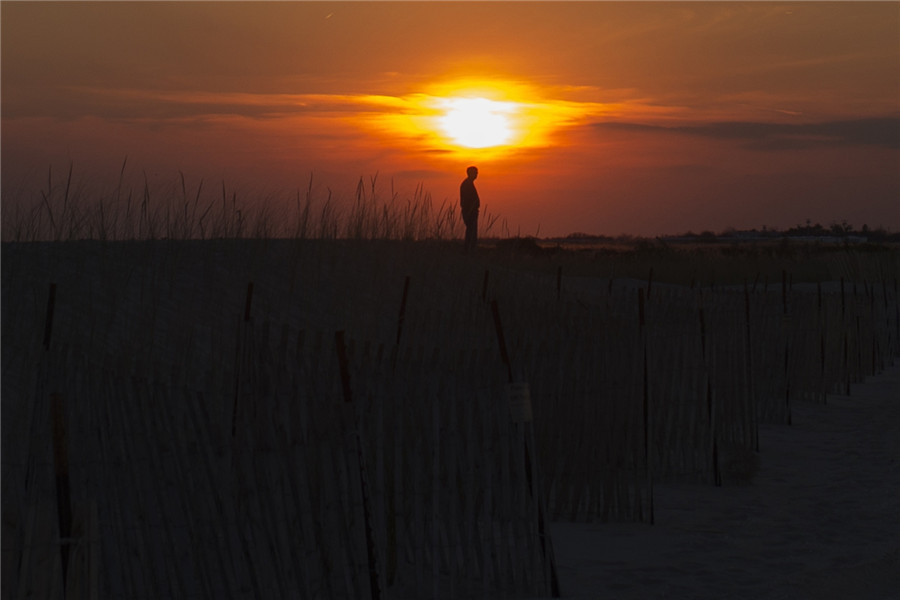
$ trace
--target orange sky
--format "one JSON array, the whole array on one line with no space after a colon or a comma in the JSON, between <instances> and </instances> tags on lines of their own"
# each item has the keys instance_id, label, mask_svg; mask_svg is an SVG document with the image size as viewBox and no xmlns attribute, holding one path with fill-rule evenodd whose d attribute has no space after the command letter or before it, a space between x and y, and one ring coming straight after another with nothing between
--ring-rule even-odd
<instances>
[{"instance_id":1,"label":"orange sky","mask_svg":"<svg viewBox=\"0 0 900 600\"><path fill-rule=\"evenodd\" d=\"M479 165L478 187L487 209L504 217L512 234L564 235L573 232L650 235L728 228L787 227L807 221L900 228L900 3L638 2L381 2L19 3L0 3L2 26L2 200L4 210L44 187L48 165L61 172L73 161L76 172L97 185L116 178L125 155L132 173L171 183L181 170L191 182L221 182L262 198L305 187L312 172L319 192L329 187L338 198L351 199L358 177L377 173L379 182L409 195L421 182L437 201L455 201L467 165ZM455 147L429 129L436 101L461 79L477 80L480 87L520 102L529 116L516 146L482 150Z\"/></svg>"}]
</instances>

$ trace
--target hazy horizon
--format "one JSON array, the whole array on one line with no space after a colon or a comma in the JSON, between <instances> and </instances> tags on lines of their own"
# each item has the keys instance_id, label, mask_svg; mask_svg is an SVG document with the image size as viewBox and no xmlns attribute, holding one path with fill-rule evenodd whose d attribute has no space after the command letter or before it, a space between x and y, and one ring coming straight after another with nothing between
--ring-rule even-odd
<instances>
[{"instance_id":1,"label":"hazy horizon","mask_svg":"<svg viewBox=\"0 0 900 600\"><path fill-rule=\"evenodd\" d=\"M182 171L194 190L201 179L211 191L224 184L260 201L306 189L311 173L318 192L351 201L358 179L377 176L383 194L411 195L420 183L436 202L455 202L467 165L479 165L478 189L488 210L505 218L512 233L564 236L570 233L651 236L692 231L791 227L798 224L842 222L900 231L900 3L892 2L464 2L230 2L38 2L2 2L2 187L4 211L46 189L48 166L61 179L72 162L75 175L101 191L114 186L126 155L129 176L163 187L174 185ZM501 142L476 148L441 125L458 98L489 98L497 111L509 110L509 133Z\"/></svg>"}]
</instances>

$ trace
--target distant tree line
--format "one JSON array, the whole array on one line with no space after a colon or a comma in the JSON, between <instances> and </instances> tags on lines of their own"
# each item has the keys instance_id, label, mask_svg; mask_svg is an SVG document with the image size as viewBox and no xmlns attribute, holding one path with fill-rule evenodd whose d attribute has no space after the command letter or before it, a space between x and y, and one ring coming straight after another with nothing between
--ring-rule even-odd
<instances>
[{"instance_id":1,"label":"distant tree line","mask_svg":"<svg viewBox=\"0 0 900 600\"><path fill-rule=\"evenodd\" d=\"M821 236L844 237L863 237L872 242L900 242L900 232L890 232L882 227L871 228L865 223L857 230L845 220L833 223L827 228L818 223L812 224L811 220L807 219L805 225L797 225L785 231L784 236Z\"/></svg>"},{"instance_id":2,"label":"distant tree line","mask_svg":"<svg viewBox=\"0 0 900 600\"><path fill-rule=\"evenodd\" d=\"M900 243L900 232L892 232L882 227L871 228L865 223L858 230L845 220L832 223L827 227L807 219L804 225L798 225L784 230L766 227L740 230L731 227L718 233L708 230L697 233L690 231L678 235L662 236L658 239L670 242L683 242L706 243L780 239L786 238L800 240L830 242L863 243ZM561 239L568 241L595 242L616 242L623 243L636 242L644 239L637 236L623 235L614 237L576 232Z\"/></svg>"}]
</instances>

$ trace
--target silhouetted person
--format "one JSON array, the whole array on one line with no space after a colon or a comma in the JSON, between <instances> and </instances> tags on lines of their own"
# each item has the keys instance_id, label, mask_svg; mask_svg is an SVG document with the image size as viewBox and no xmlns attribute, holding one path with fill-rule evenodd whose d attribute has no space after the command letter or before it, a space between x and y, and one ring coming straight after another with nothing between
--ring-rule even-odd
<instances>
[{"instance_id":1,"label":"silhouetted person","mask_svg":"<svg viewBox=\"0 0 900 600\"><path fill-rule=\"evenodd\" d=\"M467 167L467 178L460 184L460 203L463 220L466 226L465 245L466 252L474 248L477 244L477 240L478 218L480 206L480 200L474 182L478 174L478 169L473 166Z\"/></svg>"}]
</instances>

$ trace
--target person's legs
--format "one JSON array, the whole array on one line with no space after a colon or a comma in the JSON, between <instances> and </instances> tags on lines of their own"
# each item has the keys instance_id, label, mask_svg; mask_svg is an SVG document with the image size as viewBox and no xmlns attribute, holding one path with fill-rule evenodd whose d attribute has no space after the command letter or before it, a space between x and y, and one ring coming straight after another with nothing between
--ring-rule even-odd
<instances>
[{"instance_id":1,"label":"person's legs","mask_svg":"<svg viewBox=\"0 0 900 600\"><path fill-rule=\"evenodd\" d=\"M465 247L467 251L476 247L477 243L477 217L466 220L466 230Z\"/></svg>"}]
</instances>

